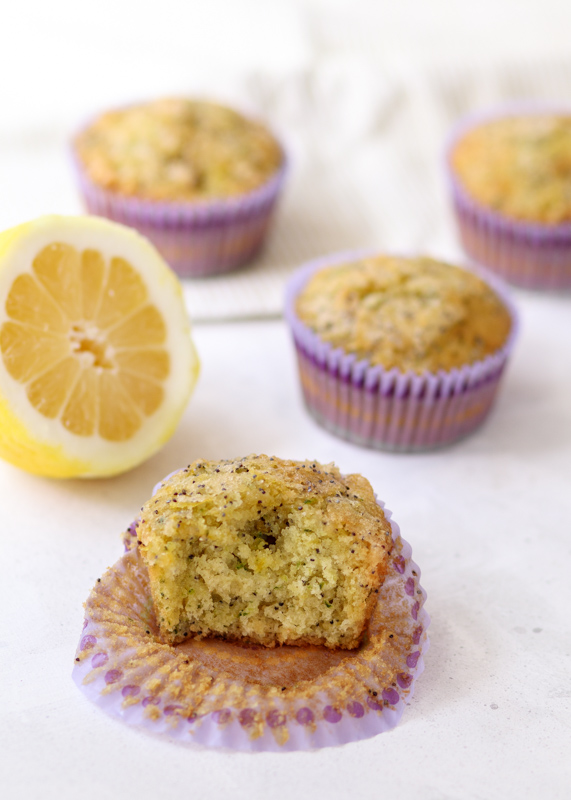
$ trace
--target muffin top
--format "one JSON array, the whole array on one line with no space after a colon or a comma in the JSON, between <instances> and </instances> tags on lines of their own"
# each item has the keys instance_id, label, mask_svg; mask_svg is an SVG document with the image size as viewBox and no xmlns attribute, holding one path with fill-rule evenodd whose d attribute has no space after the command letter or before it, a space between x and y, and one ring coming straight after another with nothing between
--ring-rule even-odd
<instances>
[{"instance_id":1,"label":"muffin top","mask_svg":"<svg viewBox=\"0 0 571 800\"><path fill-rule=\"evenodd\" d=\"M459 139L452 153L452 166L463 187L474 200L508 217L523 221L550 224L566 223L571 220L571 117L565 116L535 114L527 116L512 116L496 119L474 128Z\"/></svg>"},{"instance_id":2,"label":"muffin top","mask_svg":"<svg viewBox=\"0 0 571 800\"><path fill-rule=\"evenodd\" d=\"M300 319L325 341L375 365L420 373L427 371L447 370L476 362L501 348L505 343L511 328L510 314L500 299L486 283L471 272L427 258L407 258L380 255L326 268L315 273L297 298L296 311Z\"/></svg>"},{"instance_id":3,"label":"muffin top","mask_svg":"<svg viewBox=\"0 0 571 800\"><path fill-rule=\"evenodd\" d=\"M209 516L218 514L228 522L237 522L245 528L248 521L253 521L254 534L263 539L265 535L263 521L268 522L270 516L287 519L287 526L325 518L332 529L345 528L354 531L359 540L383 545L391 541L391 528L368 480L359 474L342 475L334 463L324 465L316 461L295 461L262 454L252 454L242 458L213 461L199 459L165 480L142 509L142 517L136 531L147 548L168 529L167 536L192 512L199 511L205 534L219 541L224 539L226 522L222 519L207 531Z\"/></svg>"},{"instance_id":4,"label":"muffin top","mask_svg":"<svg viewBox=\"0 0 571 800\"><path fill-rule=\"evenodd\" d=\"M74 144L78 157L91 180L96 184L110 191L151 200L176 201L189 201L232 197L258 188L280 167L283 157L280 145L266 128L229 108L209 102L171 98L104 113L76 137Z\"/></svg>"}]
</instances>

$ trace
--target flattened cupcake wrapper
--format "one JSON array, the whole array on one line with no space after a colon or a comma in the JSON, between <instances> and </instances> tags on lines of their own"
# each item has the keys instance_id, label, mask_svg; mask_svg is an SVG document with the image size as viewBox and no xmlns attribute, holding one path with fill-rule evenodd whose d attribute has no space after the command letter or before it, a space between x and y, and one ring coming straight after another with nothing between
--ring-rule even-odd
<instances>
[{"instance_id":1,"label":"flattened cupcake wrapper","mask_svg":"<svg viewBox=\"0 0 571 800\"><path fill-rule=\"evenodd\" d=\"M89 213L107 218L136 229L151 241L167 262L181 277L203 277L232 271L250 262L262 248L285 176L287 168L285 153L280 168L260 187L248 193L227 199L191 202L168 202L139 199L114 193L94 184L87 174L77 155L73 153L73 161L78 184L85 206Z\"/></svg>"},{"instance_id":2,"label":"flattened cupcake wrapper","mask_svg":"<svg viewBox=\"0 0 571 800\"><path fill-rule=\"evenodd\" d=\"M453 207L462 245L467 255L478 263L492 270L511 283L525 288L539 290L559 290L571 288L571 224L565 223L552 225L513 220L481 205L471 197L463 187L452 166L452 154L457 143L470 130L494 119L520 114L561 113L561 109L520 106L511 106L491 113L474 116L460 122L451 137L446 152L446 165Z\"/></svg>"},{"instance_id":3,"label":"flattened cupcake wrapper","mask_svg":"<svg viewBox=\"0 0 571 800\"><path fill-rule=\"evenodd\" d=\"M481 268L471 270L488 283L501 298L511 315L512 327L506 344L498 351L479 362L456 369L418 374L375 366L325 342L298 318L295 309L295 300L312 275L325 267L356 260L375 253L351 252L319 259L299 268L287 286L285 314L290 326L295 344L304 400L308 411L319 424L336 435L360 445L386 450L409 452L426 450L450 444L464 437L479 426L490 411L517 332L517 316L513 305L499 281Z\"/></svg>"},{"instance_id":4,"label":"flattened cupcake wrapper","mask_svg":"<svg viewBox=\"0 0 571 800\"><path fill-rule=\"evenodd\" d=\"M131 725L180 741L239 750L303 750L338 745L370 737L395 727L412 697L416 680L424 668L424 656L428 648L429 617L424 608L426 594L419 584L420 571L411 558L411 547L401 539L398 525L391 520L394 544L390 566L362 643L357 650L334 651L316 647L245 647L215 639L194 640L173 647L160 641L153 611L147 573L135 547L125 554L97 583L87 602L84 627L76 655L73 679L84 694L108 713Z\"/></svg>"}]
</instances>

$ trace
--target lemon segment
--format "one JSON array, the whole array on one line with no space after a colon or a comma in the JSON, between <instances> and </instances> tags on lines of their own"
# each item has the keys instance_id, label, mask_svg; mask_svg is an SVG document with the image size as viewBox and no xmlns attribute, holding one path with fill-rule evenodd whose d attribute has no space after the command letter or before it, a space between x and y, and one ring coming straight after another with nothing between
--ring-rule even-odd
<instances>
[{"instance_id":1,"label":"lemon segment","mask_svg":"<svg viewBox=\"0 0 571 800\"><path fill-rule=\"evenodd\" d=\"M67 326L66 318L59 307L41 287L38 282L32 275L24 274L17 277L6 299L5 308L9 318L53 333L60 333L65 334Z\"/></svg>"},{"instance_id":2,"label":"lemon segment","mask_svg":"<svg viewBox=\"0 0 571 800\"><path fill-rule=\"evenodd\" d=\"M67 353L65 337L44 330L38 336L38 330L31 326L12 321L8 321L3 324L0 330L0 348L6 369L15 380L25 382L44 369L48 368L65 357Z\"/></svg>"},{"instance_id":3,"label":"lemon segment","mask_svg":"<svg viewBox=\"0 0 571 800\"><path fill-rule=\"evenodd\" d=\"M127 470L151 455L173 434L197 378L199 365L192 339L179 281L155 250L141 235L115 223L95 217L68 217L47 216L0 234L0 456L30 472L57 477L110 475Z\"/></svg>"}]
</instances>

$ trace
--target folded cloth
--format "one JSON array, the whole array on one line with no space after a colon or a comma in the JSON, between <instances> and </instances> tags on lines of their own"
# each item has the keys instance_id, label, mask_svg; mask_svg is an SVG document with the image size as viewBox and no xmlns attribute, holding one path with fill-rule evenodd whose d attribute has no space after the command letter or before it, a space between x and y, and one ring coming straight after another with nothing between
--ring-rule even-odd
<instances>
[{"instance_id":1,"label":"folded cloth","mask_svg":"<svg viewBox=\"0 0 571 800\"><path fill-rule=\"evenodd\" d=\"M424 253L451 260L462 258L449 208L443 166L443 153L447 137L456 120L470 112L522 100L565 103L571 59L514 61L459 65L457 60L422 67L411 62L390 65L373 48L316 52L313 59L292 69L243 72L233 86L235 101L267 120L285 142L290 162L289 176L265 250L252 265L229 275L185 281L185 298L194 322L280 316L286 282L292 271L304 261L343 250L373 249L411 254ZM66 180L65 143L71 133L60 119L39 128L4 135L0 152L0 169L10 202L0 213L0 228L51 211L72 212L80 209L68 164Z\"/></svg>"},{"instance_id":2,"label":"folded cloth","mask_svg":"<svg viewBox=\"0 0 571 800\"><path fill-rule=\"evenodd\" d=\"M453 260L462 258L450 212L443 166L443 154L448 135L457 120L468 113L516 101L564 102L571 66L571 60L492 63L459 67L456 62L425 68L390 69L372 54L362 53L357 56L327 56L317 61L312 67L280 78L258 74L245 81L245 89L289 144L291 164L289 182L265 251L255 264L231 276L187 282L185 289L188 305L194 320L279 316L282 310L285 281L297 265L313 258L338 251L367 248L411 254L421 252Z\"/></svg>"}]
</instances>

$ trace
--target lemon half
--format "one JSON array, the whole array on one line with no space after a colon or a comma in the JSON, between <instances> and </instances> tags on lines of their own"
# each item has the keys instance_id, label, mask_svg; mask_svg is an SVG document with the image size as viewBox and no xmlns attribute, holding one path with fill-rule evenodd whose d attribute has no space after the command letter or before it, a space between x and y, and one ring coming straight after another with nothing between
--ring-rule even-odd
<instances>
[{"instance_id":1,"label":"lemon half","mask_svg":"<svg viewBox=\"0 0 571 800\"><path fill-rule=\"evenodd\" d=\"M179 281L148 241L127 227L96 217L47 216L0 233L0 457L30 472L53 477L104 476L124 472L145 460L168 440L180 419L198 375L199 363L190 333L190 326Z\"/></svg>"}]
</instances>

